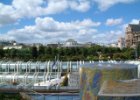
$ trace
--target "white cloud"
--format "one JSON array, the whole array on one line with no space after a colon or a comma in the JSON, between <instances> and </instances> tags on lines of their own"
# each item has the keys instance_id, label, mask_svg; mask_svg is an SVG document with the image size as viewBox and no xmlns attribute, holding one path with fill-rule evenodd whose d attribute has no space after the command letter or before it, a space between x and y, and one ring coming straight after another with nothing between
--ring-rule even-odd
<instances>
[{"instance_id":1,"label":"white cloud","mask_svg":"<svg viewBox=\"0 0 140 100\"><path fill-rule=\"evenodd\" d=\"M120 25L120 29L123 30L124 34L127 26L128 27L129 24L139 24L140 20L138 19L132 19L132 20L127 23L126 23L122 25Z\"/></svg>"},{"instance_id":2,"label":"white cloud","mask_svg":"<svg viewBox=\"0 0 140 100\"><path fill-rule=\"evenodd\" d=\"M40 18L39 16L35 21L35 25L31 26L26 26L22 29L18 29L9 31L8 33L3 36L4 37L10 37L8 38L13 39L20 42L50 42L55 41L62 40L70 38L78 39L79 40L83 40L83 41L91 39L92 41L91 35L92 35L97 32L97 31L96 27L100 25L102 23L98 22L95 22L90 19L85 19L81 21L78 20L69 22L61 22L57 21L50 17Z\"/></svg>"},{"instance_id":3,"label":"white cloud","mask_svg":"<svg viewBox=\"0 0 140 100\"><path fill-rule=\"evenodd\" d=\"M89 1L87 0L79 0L79 4L78 2L75 2L75 0L71 1L69 1L70 8L74 10L80 11L81 12L85 12L90 9L91 4L90 6L90 0Z\"/></svg>"},{"instance_id":4,"label":"white cloud","mask_svg":"<svg viewBox=\"0 0 140 100\"><path fill-rule=\"evenodd\" d=\"M4 21L0 21L0 26L11 23L15 22L18 19L26 17L37 17L39 16L53 14L60 13L68 9L77 10L75 11L84 12L88 10L89 10L90 6L90 2L85 0L70 0L72 1L66 0L13 0L11 5L5 5L1 3L0 4L0 19Z\"/></svg>"},{"instance_id":5,"label":"white cloud","mask_svg":"<svg viewBox=\"0 0 140 100\"><path fill-rule=\"evenodd\" d=\"M83 26L90 26L88 27L93 26L98 26L102 24L99 22L93 22L93 21L89 19L86 19L81 22L79 24Z\"/></svg>"},{"instance_id":6,"label":"white cloud","mask_svg":"<svg viewBox=\"0 0 140 100\"><path fill-rule=\"evenodd\" d=\"M41 15L42 11L41 12L42 8L41 5L45 2L42 0L13 0L12 5L11 5L14 9L12 10L16 11L16 12L21 18L24 17L34 17L40 15Z\"/></svg>"},{"instance_id":7,"label":"white cloud","mask_svg":"<svg viewBox=\"0 0 140 100\"><path fill-rule=\"evenodd\" d=\"M23 27L25 28L19 29L12 30L5 34L1 35L0 36L1 37L2 37L15 40L19 42L29 43L38 42L44 43L53 42L63 41L67 39L72 38L78 41L83 42L98 42L107 43L116 42L120 36L124 36L124 32L119 30L122 30L120 29L113 30L109 31L105 31L103 32L99 30L98 31L98 27L100 27L101 23L99 22L94 22L93 20L89 19L85 19L81 21L77 20L75 21L65 22L61 22L54 19L50 17L41 18L39 17L35 19L35 24L36 25L28 26Z\"/></svg>"},{"instance_id":8,"label":"white cloud","mask_svg":"<svg viewBox=\"0 0 140 100\"><path fill-rule=\"evenodd\" d=\"M132 19L130 23L131 24L139 24L140 20L138 19Z\"/></svg>"},{"instance_id":9,"label":"white cloud","mask_svg":"<svg viewBox=\"0 0 140 100\"><path fill-rule=\"evenodd\" d=\"M16 20L20 17L19 16L18 17L15 11L12 7L8 5L4 5L0 3L0 26L2 26L6 24L12 23L16 21L18 21Z\"/></svg>"},{"instance_id":10,"label":"white cloud","mask_svg":"<svg viewBox=\"0 0 140 100\"><path fill-rule=\"evenodd\" d=\"M106 25L108 26L112 26L117 25L122 23L123 19L121 18L116 19L110 18L108 20L107 18Z\"/></svg>"},{"instance_id":11,"label":"white cloud","mask_svg":"<svg viewBox=\"0 0 140 100\"><path fill-rule=\"evenodd\" d=\"M84 12L88 11L91 7L92 5L96 3L98 7L101 11L105 11L106 10L112 6L119 3L129 3L137 0L13 0L11 5L5 5L1 3L0 4L0 26L2 26L8 24L17 22L18 19L29 17L33 18L32 17L36 18L35 23L35 25L31 26L26 26L22 29L20 29L12 30L6 33L7 34L0 35L0 37L2 37L10 39L14 39L20 42L49 42L53 41L64 40L68 38L73 38L82 41L101 41L108 42L115 41L120 34L124 34L122 30L122 32L117 30L115 31L103 32L99 32L96 28L96 27L101 25L101 23L99 22L95 22L90 19L84 19L83 21L75 20L77 21L65 22L61 22L57 21L50 17L41 18L37 16L39 16L46 15L60 13L70 9L76 11L80 12ZM122 18L115 19L111 18L112 19L107 19L106 24L107 25L111 26L121 24L123 20ZM130 22L133 23L138 23L138 19L134 19Z\"/></svg>"},{"instance_id":12,"label":"white cloud","mask_svg":"<svg viewBox=\"0 0 140 100\"><path fill-rule=\"evenodd\" d=\"M137 0L93 0L98 4L98 8L102 11L104 11L113 6L116 4L121 3L125 3L123 4L130 3L135 1Z\"/></svg>"},{"instance_id":13,"label":"white cloud","mask_svg":"<svg viewBox=\"0 0 140 100\"><path fill-rule=\"evenodd\" d=\"M94 4L96 3L99 9L102 11L106 10L112 6L119 3L129 3L137 0L13 0L11 5L7 5L0 3L0 19L4 20L2 21L0 21L0 26L7 24L9 24L15 22L19 19L27 17L36 17L44 15L55 14L63 12L70 9L71 10L77 11L80 12L84 12L88 11L91 7L92 6L96 5Z\"/></svg>"},{"instance_id":14,"label":"white cloud","mask_svg":"<svg viewBox=\"0 0 140 100\"><path fill-rule=\"evenodd\" d=\"M98 42L107 43L116 42L119 36L124 36L124 32L119 30L109 31L102 32L97 29L101 23L99 22L95 22L90 19L85 19L81 21L78 20L69 22L61 22L57 21L50 17L40 18L39 16L35 21L35 25L31 26L26 26L22 29L18 29L10 31L6 34L3 35L3 37L15 40L19 42L24 42L28 43L39 42L43 43L63 41L70 38L76 39L77 41L84 42L90 42L88 41L95 42L96 40L96 44Z\"/></svg>"},{"instance_id":15,"label":"white cloud","mask_svg":"<svg viewBox=\"0 0 140 100\"><path fill-rule=\"evenodd\" d=\"M116 42L118 41L118 38L124 36L125 33L123 31L117 30L110 30L112 31L103 32L92 36L92 37L94 40L95 41L101 43L105 43L106 44Z\"/></svg>"}]
</instances>

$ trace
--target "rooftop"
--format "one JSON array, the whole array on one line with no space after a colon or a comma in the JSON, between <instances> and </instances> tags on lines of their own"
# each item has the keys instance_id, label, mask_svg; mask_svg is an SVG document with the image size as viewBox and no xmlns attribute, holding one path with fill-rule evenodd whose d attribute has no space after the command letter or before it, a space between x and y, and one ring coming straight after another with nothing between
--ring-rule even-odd
<instances>
[{"instance_id":1,"label":"rooftop","mask_svg":"<svg viewBox=\"0 0 140 100\"><path fill-rule=\"evenodd\" d=\"M139 24L129 24L129 25L132 29L132 31L136 32L140 31L140 21Z\"/></svg>"}]
</instances>

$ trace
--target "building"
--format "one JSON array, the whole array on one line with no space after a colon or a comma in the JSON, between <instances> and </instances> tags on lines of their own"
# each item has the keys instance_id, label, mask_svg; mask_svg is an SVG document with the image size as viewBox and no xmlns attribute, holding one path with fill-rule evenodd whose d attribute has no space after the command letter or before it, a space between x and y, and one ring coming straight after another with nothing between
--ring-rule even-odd
<instances>
[{"instance_id":1,"label":"building","mask_svg":"<svg viewBox=\"0 0 140 100\"><path fill-rule=\"evenodd\" d=\"M0 46L10 45L13 44L9 41L5 40L0 40Z\"/></svg>"},{"instance_id":2,"label":"building","mask_svg":"<svg viewBox=\"0 0 140 100\"><path fill-rule=\"evenodd\" d=\"M121 37L118 39L118 46L121 50L122 49L125 47L125 38Z\"/></svg>"},{"instance_id":3,"label":"building","mask_svg":"<svg viewBox=\"0 0 140 100\"><path fill-rule=\"evenodd\" d=\"M0 47L1 45L4 50L9 49L22 49L23 48L23 44L20 44L13 40L7 41L9 40L0 40Z\"/></svg>"},{"instance_id":4,"label":"building","mask_svg":"<svg viewBox=\"0 0 140 100\"><path fill-rule=\"evenodd\" d=\"M102 46L112 47L117 48L118 46L118 44L116 43L109 43L111 44L103 45Z\"/></svg>"},{"instance_id":5,"label":"building","mask_svg":"<svg viewBox=\"0 0 140 100\"><path fill-rule=\"evenodd\" d=\"M78 44L78 42L72 39L69 39L65 41L63 45L63 47L80 47L82 45Z\"/></svg>"},{"instance_id":6,"label":"building","mask_svg":"<svg viewBox=\"0 0 140 100\"><path fill-rule=\"evenodd\" d=\"M62 45L59 41L58 43L51 43L47 44L47 47L56 48L62 47L63 43Z\"/></svg>"},{"instance_id":7,"label":"building","mask_svg":"<svg viewBox=\"0 0 140 100\"><path fill-rule=\"evenodd\" d=\"M62 47L90 47L96 45L94 43L90 42L83 43L79 43L73 39L69 39L65 41L61 46Z\"/></svg>"},{"instance_id":8,"label":"building","mask_svg":"<svg viewBox=\"0 0 140 100\"><path fill-rule=\"evenodd\" d=\"M47 44L47 47L56 48L58 47L58 44Z\"/></svg>"},{"instance_id":9,"label":"building","mask_svg":"<svg viewBox=\"0 0 140 100\"><path fill-rule=\"evenodd\" d=\"M89 47L97 45L96 44L91 42L87 42L82 45L85 47Z\"/></svg>"},{"instance_id":10,"label":"building","mask_svg":"<svg viewBox=\"0 0 140 100\"><path fill-rule=\"evenodd\" d=\"M133 48L137 46L138 44L139 42L140 44L140 21L139 24L129 24L127 28L126 26L126 37L125 35L126 41L126 47L133 47Z\"/></svg>"},{"instance_id":11,"label":"building","mask_svg":"<svg viewBox=\"0 0 140 100\"><path fill-rule=\"evenodd\" d=\"M22 49L23 47L23 45L8 45L3 47L4 50L11 49Z\"/></svg>"}]
</instances>

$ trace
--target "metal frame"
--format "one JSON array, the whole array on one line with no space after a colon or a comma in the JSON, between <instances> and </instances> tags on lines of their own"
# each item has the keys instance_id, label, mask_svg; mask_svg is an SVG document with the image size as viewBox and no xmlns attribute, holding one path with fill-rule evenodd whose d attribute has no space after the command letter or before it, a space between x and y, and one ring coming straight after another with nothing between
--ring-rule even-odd
<instances>
[{"instance_id":1,"label":"metal frame","mask_svg":"<svg viewBox=\"0 0 140 100\"><path fill-rule=\"evenodd\" d=\"M33 84L41 81L44 82L55 78L59 78L61 77L61 73L65 71L67 73L71 72L76 71L78 72L79 66L81 63L82 65L84 61L70 62L72 61L65 62L59 61L55 66L55 68L53 67L52 66L54 62L53 61L39 62L30 62L32 61L25 62L17 61L19 62L15 62L7 61L9 62L0 61L0 84L4 83L5 84L9 84L18 82L16 83L19 84L25 84L25 85L29 84ZM67 70L64 70L65 69Z\"/></svg>"}]
</instances>

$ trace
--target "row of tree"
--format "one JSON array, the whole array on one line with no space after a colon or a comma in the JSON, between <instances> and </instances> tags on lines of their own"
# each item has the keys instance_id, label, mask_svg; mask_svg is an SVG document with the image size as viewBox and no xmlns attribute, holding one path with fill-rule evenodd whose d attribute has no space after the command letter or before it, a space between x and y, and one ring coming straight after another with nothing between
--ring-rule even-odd
<instances>
[{"instance_id":1,"label":"row of tree","mask_svg":"<svg viewBox=\"0 0 140 100\"><path fill-rule=\"evenodd\" d=\"M4 60L20 60L27 61L31 60L35 61L37 60L41 61L50 60L54 60L54 57L59 55L59 59L63 61L68 60L76 61L77 60L109 60L107 59L122 60L133 59L135 58L134 53L135 55L135 50L130 48L118 49L120 48L107 47L96 45L95 46L89 47L82 47L64 48L58 48L50 47L40 46L39 48L35 47L36 46L26 48L18 49L8 49L6 50L0 49L0 58Z\"/></svg>"}]
</instances>

